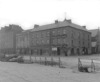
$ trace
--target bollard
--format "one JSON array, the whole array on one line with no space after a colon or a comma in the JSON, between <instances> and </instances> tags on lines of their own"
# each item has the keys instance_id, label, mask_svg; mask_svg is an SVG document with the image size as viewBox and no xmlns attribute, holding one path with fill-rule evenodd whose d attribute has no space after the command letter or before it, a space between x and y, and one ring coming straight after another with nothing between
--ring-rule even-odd
<instances>
[{"instance_id":1,"label":"bollard","mask_svg":"<svg viewBox=\"0 0 100 82\"><path fill-rule=\"evenodd\" d=\"M47 58L45 56L45 65L47 65L47 64L46 61L47 63Z\"/></svg>"},{"instance_id":2,"label":"bollard","mask_svg":"<svg viewBox=\"0 0 100 82\"><path fill-rule=\"evenodd\" d=\"M51 66L53 66L53 56L51 56Z\"/></svg>"}]
</instances>

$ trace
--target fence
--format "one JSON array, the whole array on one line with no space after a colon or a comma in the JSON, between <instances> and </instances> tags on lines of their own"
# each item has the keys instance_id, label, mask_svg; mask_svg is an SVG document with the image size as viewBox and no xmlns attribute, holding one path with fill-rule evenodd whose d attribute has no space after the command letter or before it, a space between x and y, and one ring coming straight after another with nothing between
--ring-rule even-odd
<instances>
[{"instance_id":1,"label":"fence","mask_svg":"<svg viewBox=\"0 0 100 82\"><path fill-rule=\"evenodd\" d=\"M78 58L78 70L82 72L93 72L100 71L100 60L92 59L86 59Z\"/></svg>"},{"instance_id":2,"label":"fence","mask_svg":"<svg viewBox=\"0 0 100 82\"><path fill-rule=\"evenodd\" d=\"M54 57L56 56L23 56L24 63L36 63L46 65L57 66L62 67L61 57L60 56L56 57L58 56Z\"/></svg>"}]
</instances>

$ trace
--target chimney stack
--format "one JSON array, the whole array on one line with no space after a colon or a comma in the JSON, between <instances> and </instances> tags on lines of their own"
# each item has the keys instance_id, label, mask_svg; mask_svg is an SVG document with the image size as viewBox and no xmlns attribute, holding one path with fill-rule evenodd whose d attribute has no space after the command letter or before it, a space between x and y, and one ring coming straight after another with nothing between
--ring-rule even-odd
<instances>
[{"instance_id":1,"label":"chimney stack","mask_svg":"<svg viewBox=\"0 0 100 82\"><path fill-rule=\"evenodd\" d=\"M71 19L68 19L67 21L68 23L72 23Z\"/></svg>"},{"instance_id":2,"label":"chimney stack","mask_svg":"<svg viewBox=\"0 0 100 82\"><path fill-rule=\"evenodd\" d=\"M86 29L86 26L81 26L85 29Z\"/></svg>"},{"instance_id":3,"label":"chimney stack","mask_svg":"<svg viewBox=\"0 0 100 82\"><path fill-rule=\"evenodd\" d=\"M40 26L36 24L35 23L34 28L38 28Z\"/></svg>"},{"instance_id":4,"label":"chimney stack","mask_svg":"<svg viewBox=\"0 0 100 82\"><path fill-rule=\"evenodd\" d=\"M58 22L58 20L55 20L55 24L59 23Z\"/></svg>"}]
</instances>

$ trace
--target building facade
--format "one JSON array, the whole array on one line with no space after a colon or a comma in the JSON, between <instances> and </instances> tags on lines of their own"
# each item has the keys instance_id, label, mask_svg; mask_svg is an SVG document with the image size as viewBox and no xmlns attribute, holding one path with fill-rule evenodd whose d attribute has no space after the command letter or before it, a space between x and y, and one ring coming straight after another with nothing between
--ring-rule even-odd
<instances>
[{"instance_id":1,"label":"building facade","mask_svg":"<svg viewBox=\"0 0 100 82\"><path fill-rule=\"evenodd\" d=\"M30 48L30 43L31 45L30 39L31 35L30 37L30 30L26 30L24 31L23 31L20 33L16 35L16 49L17 53L21 54L25 54L23 55L28 54L29 54L31 49Z\"/></svg>"},{"instance_id":2,"label":"building facade","mask_svg":"<svg viewBox=\"0 0 100 82\"><path fill-rule=\"evenodd\" d=\"M41 54L46 55L67 55L65 56L71 55L75 55L90 54L91 52L91 33L88 31L87 30L85 26L80 26L75 24L70 21L72 20L66 20L66 19L63 21L57 21L56 19L55 23L41 26L37 25L36 24L31 32L31 46L32 54L43 55Z\"/></svg>"},{"instance_id":3,"label":"building facade","mask_svg":"<svg viewBox=\"0 0 100 82\"><path fill-rule=\"evenodd\" d=\"M91 47L92 51L91 49L92 54L95 54L100 53L100 30L98 29L92 29L94 30L90 30L92 38L91 37L91 41L92 49Z\"/></svg>"},{"instance_id":4,"label":"building facade","mask_svg":"<svg viewBox=\"0 0 100 82\"><path fill-rule=\"evenodd\" d=\"M22 30L22 28L20 26L16 25L8 25L10 26L6 26L2 28L1 27L0 34L0 53L14 54L16 53L16 34L20 33Z\"/></svg>"}]
</instances>

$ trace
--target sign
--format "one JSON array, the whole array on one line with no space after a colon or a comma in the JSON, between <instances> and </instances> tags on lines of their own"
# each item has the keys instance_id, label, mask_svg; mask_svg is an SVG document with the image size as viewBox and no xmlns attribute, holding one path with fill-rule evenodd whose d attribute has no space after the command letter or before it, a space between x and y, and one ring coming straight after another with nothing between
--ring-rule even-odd
<instances>
[{"instance_id":1,"label":"sign","mask_svg":"<svg viewBox=\"0 0 100 82\"><path fill-rule=\"evenodd\" d=\"M52 48L52 51L57 51L57 47L53 47L55 48Z\"/></svg>"}]
</instances>

